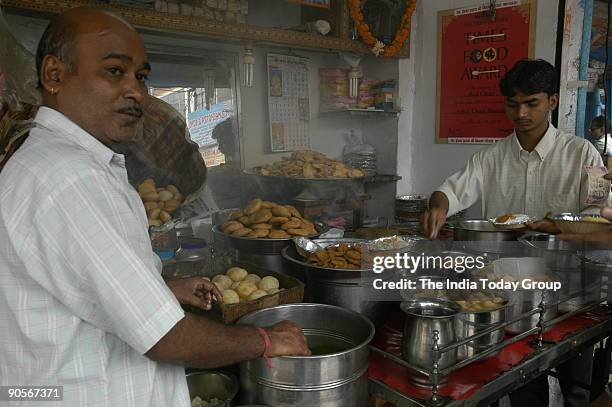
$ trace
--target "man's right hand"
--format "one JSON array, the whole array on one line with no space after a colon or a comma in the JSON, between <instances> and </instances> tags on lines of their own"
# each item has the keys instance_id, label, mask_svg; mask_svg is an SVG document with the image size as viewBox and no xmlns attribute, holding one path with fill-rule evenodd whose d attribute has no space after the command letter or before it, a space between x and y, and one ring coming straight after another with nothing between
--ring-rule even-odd
<instances>
[{"instance_id":1,"label":"man's right hand","mask_svg":"<svg viewBox=\"0 0 612 407\"><path fill-rule=\"evenodd\" d=\"M439 232L445 224L447 217L447 211L441 208L433 208L426 211L422 216L421 221L423 229L425 236L432 240L437 238Z\"/></svg>"},{"instance_id":2,"label":"man's right hand","mask_svg":"<svg viewBox=\"0 0 612 407\"><path fill-rule=\"evenodd\" d=\"M429 209L425 212L421 218L421 222L425 236L431 239L436 239L440 230L444 225L446 221L449 208L449 202L447 196L443 193L439 191L435 191L432 195L429 202Z\"/></svg>"},{"instance_id":3,"label":"man's right hand","mask_svg":"<svg viewBox=\"0 0 612 407\"><path fill-rule=\"evenodd\" d=\"M265 329L270 339L271 344L268 353L268 357L287 356L308 356L312 354L308 346L307 341L300 327L296 324L290 321L282 321L274 325Z\"/></svg>"}]
</instances>

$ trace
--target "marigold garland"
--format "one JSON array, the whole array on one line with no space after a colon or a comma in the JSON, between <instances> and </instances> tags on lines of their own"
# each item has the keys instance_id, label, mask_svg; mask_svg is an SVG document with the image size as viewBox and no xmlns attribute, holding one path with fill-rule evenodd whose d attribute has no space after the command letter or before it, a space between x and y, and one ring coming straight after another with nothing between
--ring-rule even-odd
<instances>
[{"instance_id":1,"label":"marigold garland","mask_svg":"<svg viewBox=\"0 0 612 407\"><path fill-rule=\"evenodd\" d=\"M412 16L416 8L417 0L407 0L406 8L394 38L391 44L386 45L377 39L370 31L368 24L364 22L364 17L361 10L361 0L347 0L350 14L355 24L355 26L363 42L378 56L381 54L387 57L392 57L397 55L403 47L405 42L409 36Z\"/></svg>"}]
</instances>

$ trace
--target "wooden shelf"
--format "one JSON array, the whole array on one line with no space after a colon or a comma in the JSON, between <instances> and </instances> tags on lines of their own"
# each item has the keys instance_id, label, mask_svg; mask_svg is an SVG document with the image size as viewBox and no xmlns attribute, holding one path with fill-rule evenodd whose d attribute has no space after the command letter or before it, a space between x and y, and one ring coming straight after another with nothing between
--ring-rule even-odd
<instances>
[{"instance_id":1,"label":"wooden shelf","mask_svg":"<svg viewBox=\"0 0 612 407\"><path fill-rule=\"evenodd\" d=\"M83 0L2 0L1 4L4 9L25 10L43 15L56 14L77 6L88 6L110 10L120 15L136 27L160 29L199 34L206 37L221 38L230 41L251 41L261 44L281 46L323 51L346 51L366 54L370 52L366 46L359 41L354 41L349 38L326 36L280 29L259 27L246 24L226 23L199 17L153 11L148 9L129 7ZM341 22L340 31L348 33L348 13L346 9L346 2L342 1Z\"/></svg>"},{"instance_id":2,"label":"wooden shelf","mask_svg":"<svg viewBox=\"0 0 612 407\"><path fill-rule=\"evenodd\" d=\"M322 116L344 114L354 115L369 116L376 116L374 117L383 116L388 116L397 117L401 111L388 111L380 109L362 109L352 108L350 109L345 109L330 111L323 111L319 113Z\"/></svg>"}]
</instances>

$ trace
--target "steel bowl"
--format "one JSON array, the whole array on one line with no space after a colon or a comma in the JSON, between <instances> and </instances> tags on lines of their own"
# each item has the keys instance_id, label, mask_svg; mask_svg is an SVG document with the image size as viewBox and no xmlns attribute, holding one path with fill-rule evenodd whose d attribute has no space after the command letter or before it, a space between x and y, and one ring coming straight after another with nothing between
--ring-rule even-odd
<instances>
[{"instance_id":1,"label":"steel bowl","mask_svg":"<svg viewBox=\"0 0 612 407\"><path fill-rule=\"evenodd\" d=\"M214 371L200 371L186 374L188 388L191 401L197 396L204 400L208 400L214 398L226 400L219 407L230 407L231 403L237 395L239 387L238 381L236 377L229 373L225 373Z\"/></svg>"},{"instance_id":2,"label":"steel bowl","mask_svg":"<svg viewBox=\"0 0 612 407\"><path fill-rule=\"evenodd\" d=\"M514 242L523 232L515 230L510 230L500 229L496 227L487 220L481 219L472 219L470 220L452 220L447 222L449 226L453 231L453 246L461 250L479 253L506 254L516 251L517 247L507 242Z\"/></svg>"}]
</instances>

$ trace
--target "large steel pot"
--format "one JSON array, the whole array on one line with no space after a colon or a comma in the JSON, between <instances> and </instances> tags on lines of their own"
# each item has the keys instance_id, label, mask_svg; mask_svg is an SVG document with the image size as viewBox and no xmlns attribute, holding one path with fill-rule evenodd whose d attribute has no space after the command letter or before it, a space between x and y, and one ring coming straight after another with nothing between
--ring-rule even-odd
<instances>
[{"instance_id":1,"label":"large steel pot","mask_svg":"<svg viewBox=\"0 0 612 407\"><path fill-rule=\"evenodd\" d=\"M374 326L368 319L352 311L335 306L305 303L279 306L254 312L240 319L238 323L265 327L284 320L290 320L301 326L313 352L323 354L306 357L278 357L270 360L272 368L268 368L262 359L243 362L240 366L243 403L262 403L277 407L293 406L304 407L318 406L325 407L367 407L368 395L367 371L369 359L369 344L374 335Z\"/></svg>"},{"instance_id":2,"label":"large steel pot","mask_svg":"<svg viewBox=\"0 0 612 407\"><path fill-rule=\"evenodd\" d=\"M367 273L373 277L372 270L337 269L321 267L303 262L295 247L291 245L284 248L281 253L286 262L285 269L286 273L293 276L305 276L306 286L305 296L307 301L338 306L357 312L367 317L376 325L383 322L386 312L392 304L390 297L383 301L377 301L373 299L374 291L370 280L363 277L363 273ZM382 273L387 276L393 273L393 271Z\"/></svg>"},{"instance_id":3,"label":"large steel pot","mask_svg":"<svg viewBox=\"0 0 612 407\"><path fill-rule=\"evenodd\" d=\"M432 298L421 298L402 302L401 308L406 314L402 343L402 358L413 365L431 372L434 362L432 354L434 330L438 331L439 339L437 345L441 348L456 341L456 334L455 330L456 318L460 311L460 306L451 301ZM457 349L453 350L443 353L441 358L438 362L440 370L457 363ZM416 385L429 387L431 384L428 378L419 374L412 374L409 379Z\"/></svg>"},{"instance_id":4,"label":"large steel pot","mask_svg":"<svg viewBox=\"0 0 612 407\"><path fill-rule=\"evenodd\" d=\"M559 312L571 312L601 295L601 273L588 272L587 262L583 265L577 254L582 247L582 243L558 240L554 235L535 232L529 232L518 238L525 247L528 255L543 258L549 268L561 278L563 284L559 300Z\"/></svg>"},{"instance_id":5,"label":"large steel pot","mask_svg":"<svg viewBox=\"0 0 612 407\"><path fill-rule=\"evenodd\" d=\"M457 220L448 222L449 227L453 230L453 238L454 242L453 247L460 250L466 250L475 253L482 254L486 253L496 255L516 255L518 245L508 242L515 242L522 232L514 230L508 230L497 228L488 221L480 219L472 219L470 220Z\"/></svg>"}]
</instances>

